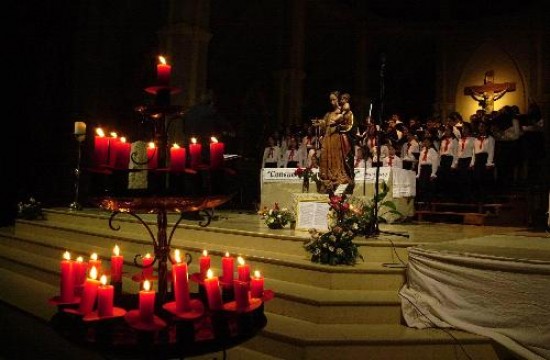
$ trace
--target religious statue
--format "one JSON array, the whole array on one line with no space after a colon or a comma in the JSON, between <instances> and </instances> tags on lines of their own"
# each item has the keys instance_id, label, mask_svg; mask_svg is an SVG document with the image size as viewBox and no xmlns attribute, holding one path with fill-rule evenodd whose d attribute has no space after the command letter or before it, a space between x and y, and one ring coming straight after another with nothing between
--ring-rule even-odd
<instances>
[{"instance_id":1,"label":"religious statue","mask_svg":"<svg viewBox=\"0 0 550 360\"><path fill-rule=\"evenodd\" d=\"M464 94L470 96L477 101L486 114L491 114L494 110L494 102L503 97L508 92L516 91L516 84L511 82L499 83L494 83L494 71L490 70L485 73L484 84L465 87Z\"/></svg>"},{"instance_id":2,"label":"religious statue","mask_svg":"<svg viewBox=\"0 0 550 360\"><path fill-rule=\"evenodd\" d=\"M344 105L346 110L342 111L340 95L339 91L332 91L329 97L332 110L326 113L323 119L316 119L312 120L313 126L319 126L323 134L321 142L321 153L319 165L319 193L335 192L339 185L353 185L353 178L347 169L347 155L352 151L347 133L351 128L346 121L353 121L351 110L348 105ZM350 99L348 94L347 100Z\"/></svg>"}]
</instances>

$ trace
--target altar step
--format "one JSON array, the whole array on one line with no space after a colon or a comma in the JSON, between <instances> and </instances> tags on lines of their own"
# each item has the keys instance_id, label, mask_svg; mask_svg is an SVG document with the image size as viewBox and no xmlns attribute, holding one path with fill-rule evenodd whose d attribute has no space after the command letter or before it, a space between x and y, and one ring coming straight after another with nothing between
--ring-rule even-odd
<instances>
[{"instance_id":1,"label":"altar step","mask_svg":"<svg viewBox=\"0 0 550 360\"><path fill-rule=\"evenodd\" d=\"M253 269L259 269L266 277L266 288L274 290L276 297L266 304L267 327L254 339L228 352L232 359L322 359L329 358L410 359L419 358L456 359L458 344L448 335L438 330L413 330L401 324L400 302L397 292L405 280L405 269L385 267L383 263L397 263L396 253L406 262L406 247L415 244L407 240L358 239L367 261L352 267L331 267L312 263L301 246L306 237L273 235L219 228L215 226L204 228L194 225L180 224L174 235L173 247L192 253L194 260L190 267L190 271L197 271L197 259L203 249L208 249L216 272L220 274L221 258L227 252L244 256ZM82 255L87 258L92 251L97 251L108 269L111 249L116 242L125 254L124 292L137 293L137 284L130 280L131 275L139 271L132 263L133 254L152 252L151 240L143 226L134 219L119 219L114 224L122 226L120 231L113 231L107 226L109 216L45 209L46 220L34 221L18 220L12 233L0 233L0 270L18 274L19 289L10 293L2 283L0 298L13 297L16 307L20 297L24 298L31 287L42 284L43 294L26 304L28 311L48 315L53 310L46 300L58 292L60 255L67 249L75 256ZM461 344L478 359L496 359L491 340L461 332L452 332L459 335ZM156 224L154 215L147 215L146 222ZM293 245L295 253L281 247ZM175 217L169 217L169 229L175 221Z\"/></svg>"},{"instance_id":2,"label":"altar step","mask_svg":"<svg viewBox=\"0 0 550 360\"><path fill-rule=\"evenodd\" d=\"M362 271L352 268L345 268L353 271L341 274L327 271L327 267L311 264L309 260L299 259L299 263L306 269L301 269L287 259L284 265L279 264L277 260L272 258L263 258L256 255L248 257L253 266L257 266L262 269L266 277L266 287L275 290L277 297L265 305L268 311L318 323L332 323L336 321L343 323L399 323L401 318L400 303L396 291L403 282L403 269L386 269L379 265L369 264L360 266ZM55 286L59 284L59 260L62 253L68 249L74 256L81 254L88 256L88 245L66 239L66 235L44 239L42 233L34 239L26 239L13 235L1 235L0 254L3 267ZM130 262L125 261L123 283L123 291L137 293L139 285L131 280L131 276L141 271ZM220 271L215 265L221 263L221 256L212 255L212 264L216 272ZM329 282L319 282L318 286L311 285L314 281L307 282L308 277ZM110 249L93 248L101 255ZM119 241L118 245L127 250L129 244ZM110 266L108 260L103 260L103 265L107 270ZM191 272L198 270L195 265L190 265ZM356 283L356 289L352 289L352 283ZM197 291L196 284L191 289ZM296 281L302 277L302 282Z\"/></svg>"}]
</instances>

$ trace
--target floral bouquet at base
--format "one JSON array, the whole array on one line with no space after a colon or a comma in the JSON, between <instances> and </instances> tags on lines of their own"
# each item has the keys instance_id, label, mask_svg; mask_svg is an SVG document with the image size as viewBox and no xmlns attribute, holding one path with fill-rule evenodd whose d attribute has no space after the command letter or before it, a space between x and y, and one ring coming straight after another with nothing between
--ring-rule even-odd
<instances>
[{"instance_id":1,"label":"floral bouquet at base","mask_svg":"<svg viewBox=\"0 0 550 360\"><path fill-rule=\"evenodd\" d=\"M399 214L395 207L394 203L390 201L382 201L386 196L388 192L388 188L384 182L383 190L376 199L371 202L367 202L360 198L351 196L349 198L345 193L341 196L329 194L328 230L326 233L320 233L315 229L309 229L311 239L303 245L305 249L311 254L311 261L324 264L335 265L355 265L358 259L364 260L353 240L357 236L363 236L368 237L372 235L372 230L375 213L374 208L375 200L378 205L378 209L382 206L388 209L385 213ZM383 214L376 213L380 221Z\"/></svg>"},{"instance_id":2,"label":"floral bouquet at base","mask_svg":"<svg viewBox=\"0 0 550 360\"><path fill-rule=\"evenodd\" d=\"M275 203L273 208L269 209L265 207L261 210L257 212L262 218L267 226L272 229L278 229L282 228L291 222L294 221L295 217L293 213L286 208L280 208L278 204L279 203Z\"/></svg>"}]
</instances>

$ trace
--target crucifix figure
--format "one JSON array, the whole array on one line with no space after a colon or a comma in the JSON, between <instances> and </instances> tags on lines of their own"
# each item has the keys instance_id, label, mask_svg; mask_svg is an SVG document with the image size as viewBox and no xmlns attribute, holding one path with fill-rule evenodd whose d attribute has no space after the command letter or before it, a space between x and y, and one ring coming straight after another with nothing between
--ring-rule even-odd
<instances>
[{"instance_id":1,"label":"crucifix figure","mask_svg":"<svg viewBox=\"0 0 550 360\"><path fill-rule=\"evenodd\" d=\"M516 91L516 84L511 82L499 83L494 83L494 71L490 70L485 73L484 81L484 85L476 85L465 87L464 91L464 95L468 95L478 102L486 114L491 114L494 110L494 102L503 97L508 92Z\"/></svg>"}]
</instances>

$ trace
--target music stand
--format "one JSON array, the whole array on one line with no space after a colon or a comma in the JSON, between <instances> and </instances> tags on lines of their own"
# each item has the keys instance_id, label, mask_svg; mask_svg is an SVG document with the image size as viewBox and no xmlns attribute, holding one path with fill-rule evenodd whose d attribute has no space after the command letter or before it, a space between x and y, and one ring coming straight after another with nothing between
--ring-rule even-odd
<instances>
[{"instance_id":1,"label":"music stand","mask_svg":"<svg viewBox=\"0 0 550 360\"><path fill-rule=\"evenodd\" d=\"M380 58L381 62L380 71L380 107L378 115L378 124L374 123L375 128L377 156L375 178L374 200L373 215L370 226L370 230L366 237L377 236L383 233L385 234L405 237L409 238L408 234L399 233L387 231L383 231L379 229L378 213L379 181L381 161L381 145L379 128L382 129L382 118L384 110L385 82L384 83L385 71L385 54L382 54Z\"/></svg>"}]
</instances>

